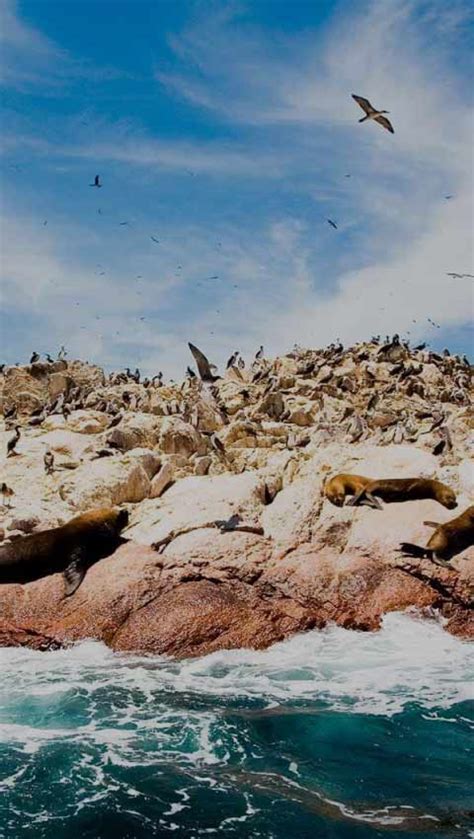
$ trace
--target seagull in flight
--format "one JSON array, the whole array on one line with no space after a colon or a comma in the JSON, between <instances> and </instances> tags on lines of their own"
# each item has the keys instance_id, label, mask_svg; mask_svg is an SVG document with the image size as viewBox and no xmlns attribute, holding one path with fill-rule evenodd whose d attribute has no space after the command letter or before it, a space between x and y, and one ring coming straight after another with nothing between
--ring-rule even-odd
<instances>
[{"instance_id":1,"label":"seagull in flight","mask_svg":"<svg viewBox=\"0 0 474 839\"><path fill-rule=\"evenodd\" d=\"M330 224L333 228L337 230L338 228L337 224L332 220L328 218L327 220L328 224Z\"/></svg>"},{"instance_id":2,"label":"seagull in flight","mask_svg":"<svg viewBox=\"0 0 474 839\"><path fill-rule=\"evenodd\" d=\"M466 273L460 274L461 273L451 272L446 274L448 275L446 276L450 276L450 277L459 279L464 278L474 278L474 275Z\"/></svg>"},{"instance_id":3,"label":"seagull in flight","mask_svg":"<svg viewBox=\"0 0 474 839\"><path fill-rule=\"evenodd\" d=\"M352 94L352 97L362 109L365 113L367 115L358 121L363 122L367 120L374 120L380 124L391 133L395 133L393 127L389 120L382 115L389 113L388 111L375 109L368 100L362 97Z\"/></svg>"},{"instance_id":4,"label":"seagull in flight","mask_svg":"<svg viewBox=\"0 0 474 839\"><path fill-rule=\"evenodd\" d=\"M94 179L94 183L89 185L92 187L102 188L102 184L100 182L100 176L97 174Z\"/></svg>"},{"instance_id":5,"label":"seagull in flight","mask_svg":"<svg viewBox=\"0 0 474 839\"><path fill-rule=\"evenodd\" d=\"M208 382L212 383L219 379L220 377L213 374L212 370L217 368L213 365L211 365L206 357L196 346L189 342L188 341L188 346L196 362L201 380L204 382Z\"/></svg>"}]
</instances>

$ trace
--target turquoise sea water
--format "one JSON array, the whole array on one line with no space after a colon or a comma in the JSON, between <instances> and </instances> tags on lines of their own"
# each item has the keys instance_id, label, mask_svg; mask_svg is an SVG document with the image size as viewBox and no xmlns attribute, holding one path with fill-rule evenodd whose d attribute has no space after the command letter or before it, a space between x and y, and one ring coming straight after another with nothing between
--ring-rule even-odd
<instances>
[{"instance_id":1,"label":"turquoise sea water","mask_svg":"<svg viewBox=\"0 0 474 839\"><path fill-rule=\"evenodd\" d=\"M472 646L446 634L437 622L393 613L378 634L364 634L333 627L298 636L263 652L227 651L196 660L177 662L154 658L116 656L101 644L87 641L69 650L46 653L0 649L0 836L9 839L93 837L97 839L140 839L147 837L231 837L365 839L376 837L474 837Z\"/></svg>"}]
</instances>

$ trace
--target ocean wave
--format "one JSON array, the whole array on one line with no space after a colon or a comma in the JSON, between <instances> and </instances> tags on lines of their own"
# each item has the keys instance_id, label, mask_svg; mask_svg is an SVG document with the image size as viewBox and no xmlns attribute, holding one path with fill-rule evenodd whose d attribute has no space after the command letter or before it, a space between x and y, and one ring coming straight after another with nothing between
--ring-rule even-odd
<instances>
[{"instance_id":1,"label":"ocean wave","mask_svg":"<svg viewBox=\"0 0 474 839\"><path fill-rule=\"evenodd\" d=\"M141 709L146 701L165 699L166 694L185 695L187 705L192 696L210 699L262 700L269 706L290 701L319 702L335 710L348 710L354 713L394 715L413 702L426 708L447 708L472 697L471 683L473 670L471 645L446 633L438 621L422 619L413 614L393 613L386 616L380 632L362 633L334 626L297 635L262 652L245 649L221 651L201 658L176 661L161 657L127 656L114 653L101 643L86 641L64 650L41 652L15 648L0 648L0 669L2 673L0 704L26 694L31 698L50 700L75 691L92 702L94 695L110 688L109 701L113 704L115 699L123 721L127 722L127 707L120 707L122 691L135 698Z\"/></svg>"}]
</instances>

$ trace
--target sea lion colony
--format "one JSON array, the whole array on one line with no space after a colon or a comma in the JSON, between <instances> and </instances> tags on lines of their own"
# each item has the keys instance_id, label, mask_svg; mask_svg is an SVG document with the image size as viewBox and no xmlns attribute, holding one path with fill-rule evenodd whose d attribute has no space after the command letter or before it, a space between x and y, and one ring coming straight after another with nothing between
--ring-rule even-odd
<instances>
[{"instance_id":1,"label":"sea lion colony","mask_svg":"<svg viewBox=\"0 0 474 839\"><path fill-rule=\"evenodd\" d=\"M139 369L105 375L99 368L66 359L63 347L60 359L43 362L35 351L31 365L2 368L0 382L5 429L16 432L7 442L5 455L13 462L21 458L22 435L40 435L47 427L68 428L80 411L101 415L103 429L91 458L118 457L127 449L127 431L134 417L177 417L200 438L199 452L176 464L174 479L185 475L243 471L256 466L255 449L261 462L270 444L304 457L304 448L311 442L343 441L350 444L366 440L381 446L404 443L430 449L442 467L457 462L456 440L463 437L472 425L471 392L472 369L467 359L448 353L437 354L423 347L413 348L396 336L382 340L378 336L346 349L338 342L318 351L296 347L284 357L269 360L261 346L252 361L246 364L237 350L232 353L222 376L195 345L189 344L198 371L188 367L183 383L165 382L162 373L142 379ZM450 510L456 505L454 490L436 478L384 476L378 479L343 473L326 478L324 493L333 504L366 505L380 509L382 502L432 498ZM447 547L431 545L438 531L432 536L422 556L434 559L449 560L457 543L472 543L472 524L466 525L461 515L462 539L447 537ZM44 472L51 481L63 468L49 447L44 453ZM15 490L7 482L3 493L4 517L14 505ZM20 545L13 553L21 555Z\"/></svg>"}]
</instances>

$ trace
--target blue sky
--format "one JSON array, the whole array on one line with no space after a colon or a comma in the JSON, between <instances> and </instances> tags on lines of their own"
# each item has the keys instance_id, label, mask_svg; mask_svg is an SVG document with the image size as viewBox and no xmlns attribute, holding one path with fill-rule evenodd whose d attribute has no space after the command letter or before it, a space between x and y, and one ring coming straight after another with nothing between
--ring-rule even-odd
<instances>
[{"instance_id":1,"label":"blue sky","mask_svg":"<svg viewBox=\"0 0 474 839\"><path fill-rule=\"evenodd\" d=\"M0 43L2 60L1 221L2 308L0 338L3 361L24 361L32 349L53 352L64 342L70 353L113 368L139 365L144 371L179 376L188 362L187 340L195 342L220 364L235 348L250 356L262 342L269 354L283 353L295 343L317 347L340 337L345 343L393 331L455 351L472 352L473 280L447 278L447 272L474 273L472 245L472 21L468 2L376 0L372 3L260 0L246 2L169 2L142 0L0 0ZM372 123L358 125L361 113L349 94L356 92L391 112L395 135ZM99 172L103 189L88 186Z\"/></svg>"}]
</instances>

